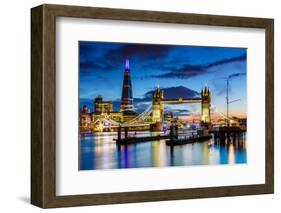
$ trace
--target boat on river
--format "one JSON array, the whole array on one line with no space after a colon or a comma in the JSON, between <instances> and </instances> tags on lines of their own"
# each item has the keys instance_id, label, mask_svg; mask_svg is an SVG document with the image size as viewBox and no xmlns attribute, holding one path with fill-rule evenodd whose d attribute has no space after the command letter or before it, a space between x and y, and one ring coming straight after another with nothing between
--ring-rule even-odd
<instances>
[{"instance_id":1,"label":"boat on river","mask_svg":"<svg viewBox=\"0 0 281 213\"><path fill-rule=\"evenodd\" d=\"M170 146L181 145L190 144L198 142L203 142L208 140L212 138L212 136L210 135L205 135L199 136L201 135L197 135L195 136L190 137L175 139L175 138L167 140L166 139L166 144Z\"/></svg>"}]
</instances>

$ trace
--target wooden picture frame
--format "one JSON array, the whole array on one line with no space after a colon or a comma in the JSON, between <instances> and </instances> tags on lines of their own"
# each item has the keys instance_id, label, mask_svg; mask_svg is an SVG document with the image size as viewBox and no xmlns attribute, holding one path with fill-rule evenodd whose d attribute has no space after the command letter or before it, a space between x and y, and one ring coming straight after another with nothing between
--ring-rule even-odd
<instances>
[{"instance_id":1,"label":"wooden picture frame","mask_svg":"<svg viewBox=\"0 0 281 213\"><path fill-rule=\"evenodd\" d=\"M273 19L207 15L164 12L119 9L99 8L74 6L52 5L45 4L31 9L31 120L31 204L44 208L107 204L158 201L197 198L204 198L226 196L248 195L274 193L274 23ZM56 196L56 67L56 17L88 18L118 20L169 23L237 27L258 28L265 29L266 39L266 59L265 57L266 65L266 117L265 121L266 127L266 152L265 184L200 188L163 190L153 191L142 191L115 193L109 193L80 195Z\"/></svg>"}]
</instances>

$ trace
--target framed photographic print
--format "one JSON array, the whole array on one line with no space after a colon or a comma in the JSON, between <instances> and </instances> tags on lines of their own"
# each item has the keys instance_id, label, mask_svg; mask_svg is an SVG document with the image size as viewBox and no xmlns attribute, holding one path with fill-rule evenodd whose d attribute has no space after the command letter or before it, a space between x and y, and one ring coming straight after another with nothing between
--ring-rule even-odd
<instances>
[{"instance_id":1,"label":"framed photographic print","mask_svg":"<svg viewBox=\"0 0 281 213\"><path fill-rule=\"evenodd\" d=\"M274 51L273 34L274 24L272 19L191 14L57 5L42 5L31 9L31 84L32 125L31 130L31 203L42 208L184 199L273 193L274 189L274 72Z\"/></svg>"}]
</instances>

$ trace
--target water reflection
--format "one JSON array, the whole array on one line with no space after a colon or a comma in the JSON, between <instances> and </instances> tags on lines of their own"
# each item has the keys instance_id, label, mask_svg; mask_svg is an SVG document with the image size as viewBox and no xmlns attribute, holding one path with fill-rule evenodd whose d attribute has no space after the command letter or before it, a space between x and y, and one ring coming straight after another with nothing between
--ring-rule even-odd
<instances>
[{"instance_id":1,"label":"water reflection","mask_svg":"<svg viewBox=\"0 0 281 213\"><path fill-rule=\"evenodd\" d=\"M125 146L126 145L117 146L113 139L118 137L116 133L94 133L96 134L81 135L79 143L80 154L79 169L82 170L105 169L130 168L156 167L175 166L198 165L236 164L246 163L246 136L232 136L228 142L227 139L211 139L202 143L197 143L171 147L166 145L165 140L161 140L152 142L139 143ZM141 136L153 134L149 132L143 132L139 133Z\"/></svg>"}]
</instances>

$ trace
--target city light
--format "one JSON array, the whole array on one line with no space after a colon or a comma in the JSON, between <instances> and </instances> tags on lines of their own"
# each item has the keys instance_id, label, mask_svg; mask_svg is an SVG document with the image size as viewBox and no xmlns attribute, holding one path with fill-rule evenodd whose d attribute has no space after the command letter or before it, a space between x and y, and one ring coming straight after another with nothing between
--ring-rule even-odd
<instances>
[{"instance_id":1,"label":"city light","mask_svg":"<svg viewBox=\"0 0 281 213\"><path fill-rule=\"evenodd\" d=\"M246 144L247 122L246 111L240 110L236 105L245 105L246 88L243 82L232 81L230 86L229 81L236 77L245 75L243 71L246 67L246 48L195 47L136 44L121 44L101 42L85 42L80 54L80 100L79 123L79 165L80 170L95 169L109 169L197 165L246 163ZM229 96L235 97L233 91L237 92L239 99L229 100ZM232 105L230 114L228 104L237 103ZM225 89L225 78L227 82L227 89ZM177 59L177 63L170 62ZM227 103L227 108L225 108L225 99ZM213 52L217 54L209 54ZM232 110L236 107L236 111Z\"/></svg>"}]
</instances>

